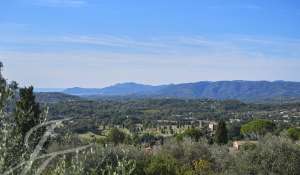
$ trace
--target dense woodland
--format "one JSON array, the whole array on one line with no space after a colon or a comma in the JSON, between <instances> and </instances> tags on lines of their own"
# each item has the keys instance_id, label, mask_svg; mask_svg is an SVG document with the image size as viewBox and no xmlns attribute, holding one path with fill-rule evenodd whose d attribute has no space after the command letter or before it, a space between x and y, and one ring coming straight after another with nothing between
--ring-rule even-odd
<instances>
[{"instance_id":1,"label":"dense woodland","mask_svg":"<svg viewBox=\"0 0 300 175\"><path fill-rule=\"evenodd\" d=\"M18 87L16 82L8 83L0 72L0 174L14 174L77 175L81 174L94 175L132 174L143 175L230 175L261 175L265 174L292 175L300 174L300 103L266 104L259 104L245 103L235 100L189 99L151 99L147 98L131 99L83 99L78 97L59 94L34 94L33 87Z\"/></svg>"}]
</instances>

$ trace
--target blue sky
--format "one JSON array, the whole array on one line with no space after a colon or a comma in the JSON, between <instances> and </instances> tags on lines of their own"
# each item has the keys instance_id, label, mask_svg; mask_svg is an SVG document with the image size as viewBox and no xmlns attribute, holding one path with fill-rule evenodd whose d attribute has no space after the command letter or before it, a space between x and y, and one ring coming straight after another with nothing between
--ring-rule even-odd
<instances>
[{"instance_id":1,"label":"blue sky","mask_svg":"<svg viewBox=\"0 0 300 175\"><path fill-rule=\"evenodd\" d=\"M176 83L209 80L279 80L300 81L300 0L225 0L221 1L211 0L108 0L12 0L0 2L0 59L5 65L4 75L9 79L18 81L22 85L33 85L37 87L70 87L74 86L89 87L102 87L116 83L132 81L141 83L154 84Z\"/></svg>"}]
</instances>

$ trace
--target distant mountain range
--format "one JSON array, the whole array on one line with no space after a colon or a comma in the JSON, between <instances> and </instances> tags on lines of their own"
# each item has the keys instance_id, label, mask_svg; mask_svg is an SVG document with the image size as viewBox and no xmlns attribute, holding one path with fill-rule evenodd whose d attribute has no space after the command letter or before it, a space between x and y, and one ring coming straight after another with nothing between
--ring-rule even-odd
<instances>
[{"instance_id":1,"label":"distant mountain range","mask_svg":"<svg viewBox=\"0 0 300 175\"><path fill-rule=\"evenodd\" d=\"M175 84L155 86L133 83L123 83L103 88L82 88L76 87L63 90L62 92L66 94L81 96L118 96L153 97L176 98L202 98L225 99L236 99L244 101L251 101L277 98L288 98L293 97L300 98L300 82L276 81L271 82L269 81L240 81L215 81L217 82L206 81L191 83Z\"/></svg>"},{"instance_id":2,"label":"distant mountain range","mask_svg":"<svg viewBox=\"0 0 300 175\"><path fill-rule=\"evenodd\" d=\"M168 85L156 86L147 85L134 83L130 82L131 83L121 83L111 86L100 89L92 88L80 88L78 87L66 89L62 92L64 93L72 95L86 96L93 95L115 96L119 96L138 95L152 95L156 94L165 87L169 86Z\"/></svg>"}]
</instances>

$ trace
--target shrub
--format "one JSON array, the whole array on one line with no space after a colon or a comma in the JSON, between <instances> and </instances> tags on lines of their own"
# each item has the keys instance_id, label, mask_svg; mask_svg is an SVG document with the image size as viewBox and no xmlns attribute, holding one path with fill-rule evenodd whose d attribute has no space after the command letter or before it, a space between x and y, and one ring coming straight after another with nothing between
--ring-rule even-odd
<instances>
[{"instance_id":1,"label":"shrub","mask_svg":"<svg viewBox=\"0 0 300 175\"><path fill-rule=\"evenodd\" d=\"M116 128L113 128L113 130L112 128L108 134L107 138L108 140L116 145L121 143L125 143L124 142L126 138L126 134L120 130Z\"/></svg>"},{"instance_id":2,"label":"shrub","mask_svg":"<svg viewBox=\"0 0 300 175\"><path fill-rule=\"evenodd\" d=\"M171 156L166 154L157 154L159 155L152 156L149 161L145 169L146 174L149 175L176 175L177 164L175 159Z\"/></svg>"},{"instance_id":3,"label":"shrub","mask_svg":"<svg viewBox=\"0 0 300 175\"><path fill-rule=\"evenodd\" d=\"M236 157L235 162L236 170L237 174L289 174L293 175L299 174L300 170L300 150L298 145L292 143L290 140L283 138L268 135L262 139L259 143L256 148L247 150L242 150Z\"/></svg>"},{"instance_id":4,"label":"shrub","mask_svg":"<svg viewBox=\"0 0 300 175\"><path fill-rule=\"evenodd\" d=\"M288 136L293 140L295 141L300 139L300 128L289 128L287 131Z\"/></svg>"}]
</instances>

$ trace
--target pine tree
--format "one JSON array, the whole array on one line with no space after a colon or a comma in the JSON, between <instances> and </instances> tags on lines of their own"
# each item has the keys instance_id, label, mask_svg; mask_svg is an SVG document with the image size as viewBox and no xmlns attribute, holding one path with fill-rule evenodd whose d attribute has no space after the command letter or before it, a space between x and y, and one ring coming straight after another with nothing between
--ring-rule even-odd
<instances>
[{"instance_id":1,"label":"pine tree","mask_svg":"<svg viewBox=\"0 0 300 175\"><path fill-rule=\"evenodd\" d=\"M218 144L226 144L228 141L227 130L225 121L221 120L218 124L217 129L215 135L215 142Z\"/></svg>"}]
</instances>

